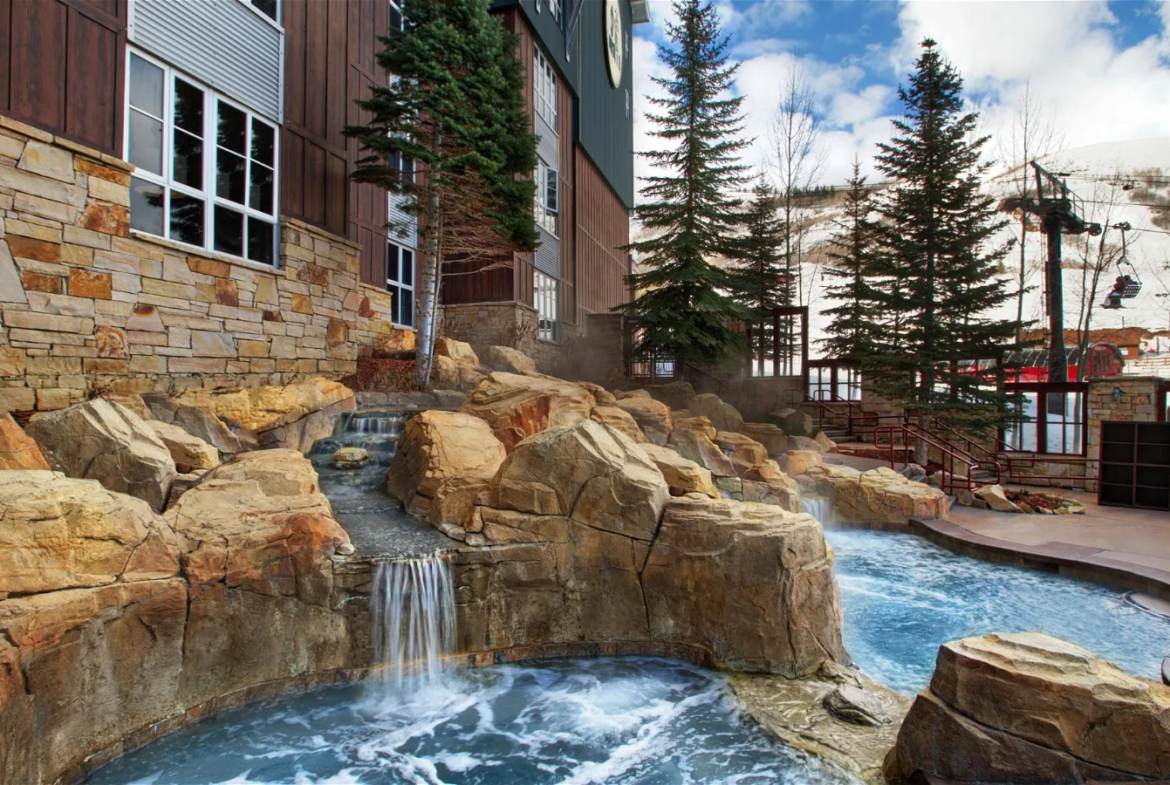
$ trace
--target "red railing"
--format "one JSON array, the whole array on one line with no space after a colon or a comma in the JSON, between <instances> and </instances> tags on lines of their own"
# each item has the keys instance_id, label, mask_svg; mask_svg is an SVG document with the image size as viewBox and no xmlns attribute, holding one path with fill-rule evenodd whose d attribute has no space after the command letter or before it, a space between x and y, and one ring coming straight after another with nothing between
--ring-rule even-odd
<instances>
[{"instance_id":1,"label":"red railing","mask_svg":"<svg viewBox=\"0 0 1170 785\"><path fill-rule=\"evenodd\" d=\"M915 423L907 422L900 425L879 425L874 430L874 445L880 448L882 436L889 436L889 457L892 470L896 464L896 450L910 450L913 441L924 444L939 451L942 475L940 486L945 491L964 490L971 491L983 483L971 477L975 471L993 472L996 484L1002 481L1003 471L998 461L986 462ZM967 466L963 474L956 472L956 462ZM901 438L901 444L897 443L897 436Z\"/></svg>"}]
</instances>

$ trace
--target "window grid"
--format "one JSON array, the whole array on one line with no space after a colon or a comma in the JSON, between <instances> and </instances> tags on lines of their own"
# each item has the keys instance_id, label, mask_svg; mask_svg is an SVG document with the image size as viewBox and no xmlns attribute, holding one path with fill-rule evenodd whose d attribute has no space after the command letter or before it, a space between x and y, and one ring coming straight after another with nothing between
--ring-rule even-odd
<instances>
[{"instance_id":1,"label":"window grid","mask_svg":"<svg viewBox=\"0 0 1170 785\"><path fill-rule=\"evenodd\" d=\"M414 251L390 242L387 245L387 290L392 293L391 314L391 322L396 325L409 328L413 327L415 301L414 296Z\"/></svg>"},{"instance_id":2,"label":"window grid","mask_svg":"<svg viewBox=\"0 0 1170 785\"><path fill-rule=\"evenodd\" d=\"M206 87L139 52L130 49L127 72L125 158L138 167L131 181L131 227L205 250L213 250L268 265L276 265L276 237L278 138L275 127ZM243 119L243 149L234 151L220 144L225 114ZM239 242L224 241L223 235L238 221ZM238 158L236 172L221 171L231 155ZM219 193L223 177L236 182L226 182L227 195ZM271 143L266 147L256 143L262 139Z\"/></svg>"},{"instance_id":3,"label":"window grid","mask_svg":"<svg viewBox=\"0 0 1170 785\"><path fill-rule=\"evenodd\" d=\"M535 110L554 132L557 132L557 77L551 66L539 49L534 49L534 75L533 82Z\"/></svg>"},{"instance_id":4,"label":"window grid","mask_svg":"<svg viewBox=\"0 0 1170 785\"><path fill-rule=\"evenodd\" d=\"M556 342L559 334L558 311L558 290L559 282L555 279L538 271L534 271L534 303L538 313L538 338L545 341Z\"/></svg>"},{"instance_id":5,"label":"window grid","mask_svg":"<svg viewBox=\"0 0 1170 785\"><path fill-rule=\"evenodd\" d=\"M549 166L542 160L538 159L538 165L534 177L536 188L534 196L534 218L536 223L555 237L558 232L559 192L559 172L554 168Z\"/></svg>"}]
</instances>

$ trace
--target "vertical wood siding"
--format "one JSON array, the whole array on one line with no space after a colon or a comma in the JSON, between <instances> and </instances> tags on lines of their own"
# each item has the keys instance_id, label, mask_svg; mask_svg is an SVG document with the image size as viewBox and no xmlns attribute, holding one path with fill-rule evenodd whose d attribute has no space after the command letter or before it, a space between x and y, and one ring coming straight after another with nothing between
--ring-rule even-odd
<instances>
[{"instance_id":1,"label":"vertical wood siding","mask_svg":"<svg viewBox=\"0 0 1170 785\"><path fill-rule=\"evenodd\" d=\"M360 155L358 143L342 135L344 126L364 123L367 118L354 101L369 97L371 85L384 83L385 75L375 60L382 43L377 39L389 32L389 3L384 0L283 0L286 41L285 68L285 122L282 132L282 212L362 244L361 281L385 288L385 251L387 236L388 202L386 190L370 185L352 183L349 178Z\"/></svg>"},{"instance_id":2,"label":"vertical wood siding","mask_svg":"<svg viewBox=\"0 0 1170 785\"><path fill-rule=\"evenodd\" d=\"M0 0L0 113L108 153L121 157L127 0Z\"/></svg>"},{"instance_id":3,"label":"vertical wood siding","mask_svg":"<svg viewBox=\"0 0 1170 785\"><path fill-rule=\"evenodd\" d=\"M613 306L627 302L629 293L623 278L628 271L628 253L621 248L629 243L629 216L625 205L582 149L576 148L576 189L577 211L576 256L577 306L580 321L584 321L584 314L608 312Z\"/></svg>"}]
</instances>

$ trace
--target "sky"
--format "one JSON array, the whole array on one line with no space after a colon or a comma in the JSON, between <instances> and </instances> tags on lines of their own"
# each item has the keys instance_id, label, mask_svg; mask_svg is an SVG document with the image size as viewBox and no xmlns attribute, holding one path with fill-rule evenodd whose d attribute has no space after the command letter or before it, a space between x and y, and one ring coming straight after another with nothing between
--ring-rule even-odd
<instances>
[{"instance_id":1,"label":"sky","mask_svg":"<svg viewBox=\"0 0 1170 785\"><path fill-rule=\"evenodd\" d=\"M713 0L730 40L730 56L740 66L735 91L744 97L745 137L754 140L743 161L756 168L766 160L768 130L779 98L781 79L795 61L806 75L815 95L816 112L822 128L823 184L843 184L855 155L868 175L876 144L892 136L891 120L900 115L897 87L906 83L923 38L932 37L965 80L967 100L981 115L981 131L994 137L987 149L990 158L1003 160L1017 104L1026 88L1037 99L1065 149L1096 143L1170 136L1170 0L1018 0L1014 2L965 0L902 2L882 0ZM670 0L650 0L652 23L635 27L632 48L636 96L635 145L637 150L652 150L661 144L649 136L645 96L661 93L650 77L667 74L656 53L672 13ZM639 160L637 173L646 174L647 163Z\"/></svg>"}]
</instances>

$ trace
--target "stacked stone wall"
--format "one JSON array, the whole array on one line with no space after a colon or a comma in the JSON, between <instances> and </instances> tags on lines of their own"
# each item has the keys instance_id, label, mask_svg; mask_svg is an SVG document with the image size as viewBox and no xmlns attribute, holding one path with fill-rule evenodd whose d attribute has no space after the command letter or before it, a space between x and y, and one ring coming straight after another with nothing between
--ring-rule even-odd
<instances>
[{"instance_id":1,"label":"stacked stone wall","mask_svg":"<svg viewBox=\"0 0 1170 785\"><path fill-rule=\"evenodd\" d=\"M1152 422L1157 421L1156 400L1157 389L1167 381L1156 377L1128 377L1123 376L1089 380L1088 443L1087 456L1088 460L1086 490L1096 491L1099 466L1096 462L1100 455L1101 426L1103 422L1115 421ZM1120 390L1120 394L1115 400L1114 389Z\"/></svg>"},{"instance_id":2,"label":"stacked stone wall","mask_svg":"<svg viewBox=\"0 0 1170 785\"><path fill-rule=\"evenodd\" d=\"M359 283L359 246L293 219L280 222L279 265L275 268L133 232L130 227L131 164L0 116L0 411L61 408L100 391L173 390L284 383L311 376L340 377L355 371L357 357L391 334L389 293Z\"/></svg>"},{"instance_id":3,"label":"stacked stone wall","mask_svg":"<svg viewBox=\"0 0 1170 785\"><path fill-rule=\"evenodd\" d=\"M537 330L537 311L530 306L514 301L445 305L441 306L442 313L440 335L469 343L480 357L486 357L489 346L496 345L514 348L532 357L540 364L542 358L538 350Z\"/></svg>"}]
</instances>

